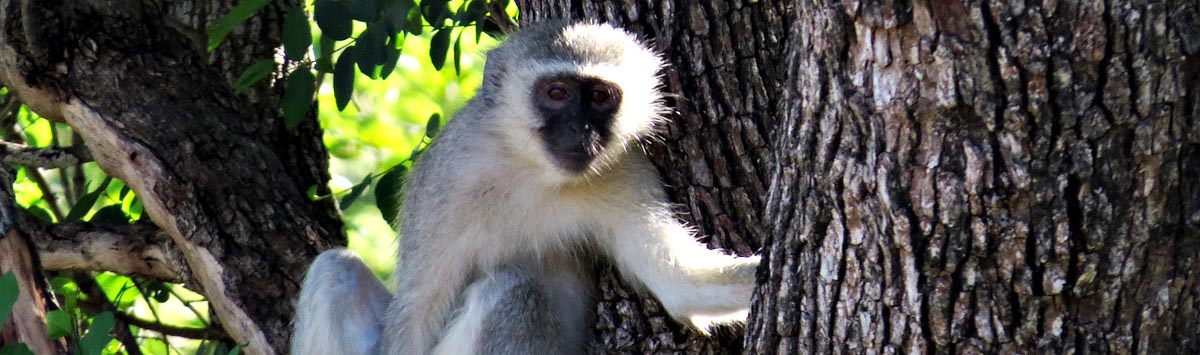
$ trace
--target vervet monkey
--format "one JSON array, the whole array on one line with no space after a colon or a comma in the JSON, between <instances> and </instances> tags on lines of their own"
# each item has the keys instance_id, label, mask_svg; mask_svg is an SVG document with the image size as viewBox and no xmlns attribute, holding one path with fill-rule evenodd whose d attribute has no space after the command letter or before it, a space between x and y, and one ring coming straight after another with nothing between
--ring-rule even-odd
<instances>
[{"instance_id":1,"label":"vervet monkey","mask_svg":"<svg viewBox=\"0 0 1200 355\"><path fill-rule=\"evenodd\" d=\"M525 29L488 54L483 83L476 96L451 120L415 166L406 185L400 223L402 238L395 296L389 294L349 251L327 250L312 264L300 295L292 354L579 354L585 352L595 308L594 264L611 262L633 286L653 294L673 317L703 329L717 322L744 321L750 302L759 257L736 257L706 248L670 211L660 178L642 150L640 139L652 135L664 112L659 77L662 58L623 30L594 23L550 23Z\"/></svg>"}]
</instances>

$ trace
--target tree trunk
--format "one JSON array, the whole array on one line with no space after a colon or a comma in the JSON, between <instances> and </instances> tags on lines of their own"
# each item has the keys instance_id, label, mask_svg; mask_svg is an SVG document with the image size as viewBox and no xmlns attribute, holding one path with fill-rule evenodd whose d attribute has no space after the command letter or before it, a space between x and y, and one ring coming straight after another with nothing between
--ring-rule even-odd
<instances>
[{"instance_id":1,"label":"tree trunk","mask_svg":"<svg viewBox=\"0 0 1200 355\"><path fill-rule=\"evenodd\" d=\"M1180 354L1200 352L1200 135L1200 80L1200 16L1196 2L1130 3L1124 1L1003 3L882 1L864 2L799 2L786 46L789 55L786 109L773 137L776 165L766 209L769 272L749 325L748 353L1121 353Z\"/></svg>"},{"instance_id":2,"label":"tree trunk","mask_svg":"<svg viewBox=\"0 0 1200 355\"><path fill-rule=\"evenodd\" d=\"M315 184L319 193L327 193L327 159L314 113L296 129L287 129L279 114L281 86L265 81L236 97L228 84L254 62L275 57L283 16L294 1L270 4L241 26L214 53L206 54L205 24L231 10L239 0L210 2L78 1L0 0L0 80L41 115L68 123L83 139L102 168L131 187L145 203L147 213L181 251L192 273L183 280L203 293L226 331L251 354L286 352L295 297L305 268L318 251L346 241L332 200L309 201L304 190Z\"/></svg>"}]
</instances>

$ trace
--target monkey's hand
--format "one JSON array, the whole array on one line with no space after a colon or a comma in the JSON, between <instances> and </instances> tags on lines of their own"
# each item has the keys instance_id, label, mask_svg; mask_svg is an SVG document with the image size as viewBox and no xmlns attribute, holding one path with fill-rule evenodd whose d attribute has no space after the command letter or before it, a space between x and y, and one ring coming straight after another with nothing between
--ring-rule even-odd
<instances>
[{"instance_id":1,"label":"monkey's hand","mask_svg":"<svg viewBox=\"0 0 1200 355\"><path fill-rule=\"evenodd\" d=\"M347 354L360 355L377 354L380 334L382 330L382 317L385 313L391 295L353 253L344 249L331 249L320 254L310 267L301 290L292 340L292 355L323 354Z\"/></svg>"},{"instance_id":2,"label":"monkey's hand","mask_svg":"<svg viewBox=\"0 0 1200 355\"><path fill-rule=\"evenodd\" d=\"M743 322L748 312L751 296L755 286L755 275L759 260L759 256L739 257L713 250L695 240L690 230L673 218L665 208L653 209L638 217L631 217L612 231L610 250L624 277L634 280L655 295L674 318L690 323L703 332L714 324Z\"/></svg>"}]
</instances>

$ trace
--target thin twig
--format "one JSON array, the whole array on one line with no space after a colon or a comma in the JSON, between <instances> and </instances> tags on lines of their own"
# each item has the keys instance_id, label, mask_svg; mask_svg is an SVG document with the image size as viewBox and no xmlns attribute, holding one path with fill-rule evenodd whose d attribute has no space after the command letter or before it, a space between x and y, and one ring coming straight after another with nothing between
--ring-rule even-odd
<instances>
[{"instance_id":1,"label":"thin twig","mask_svg":"<svg viewBox=\"0 0 1200 355\"><path fill-rule=\"evenodd\" d=\"M27 174L38 186L42 190L43 198L50 210L56 221L64 221L65 217L59 205L58 206L59 201L56 195L45 178L42 174L39 169L32 167L26 167Z\"/></svg>"}]
</instances>

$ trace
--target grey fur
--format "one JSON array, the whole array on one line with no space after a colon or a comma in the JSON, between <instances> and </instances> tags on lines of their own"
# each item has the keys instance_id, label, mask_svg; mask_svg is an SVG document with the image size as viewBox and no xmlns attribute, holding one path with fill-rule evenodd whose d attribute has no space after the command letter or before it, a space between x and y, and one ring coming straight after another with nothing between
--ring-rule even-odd
<instances>
[{"instance_id":1,"label":"grey fur","mask_svg":"<svg viewBox=\"0 0 1200 355\"><path fill-rule=\"evenodd\" d=\"M483 83L476 97L461 109L415 166L406 186L404 206L400 217L401 241L395 293L382 315L365 319L346 316L346 310L383 308L375 285L357 290L336 286L339 272L359 281L352 258L327 258L340 263L313 263L299 301L296 330L306 338L294 340L293 354L347 354L344 343L367 349L376 347L371 331L383 323L377 346L382 354L582 354L589 336L595 298L593 267L599 259L612 263L632 285L657 297L671 316L702 329L714 322L745 320L759 258L729 256L697 243L688 228L672 216L656 170L640 149L639 141L652 134L662 110L658 76L662 63L656 54L626 32L604 25L555 22L528 28L489 53ZM550 77L604 80L623 94L616 111L604 110L606 119L587 122L606 125L603 140L582 139L591 155L564 168L561 149L571 143L549 143L538 132L550 128L531 100L542 93L533 84ZM554 119L581 119L559 111Z\"/></svg>"}]
</instances>

